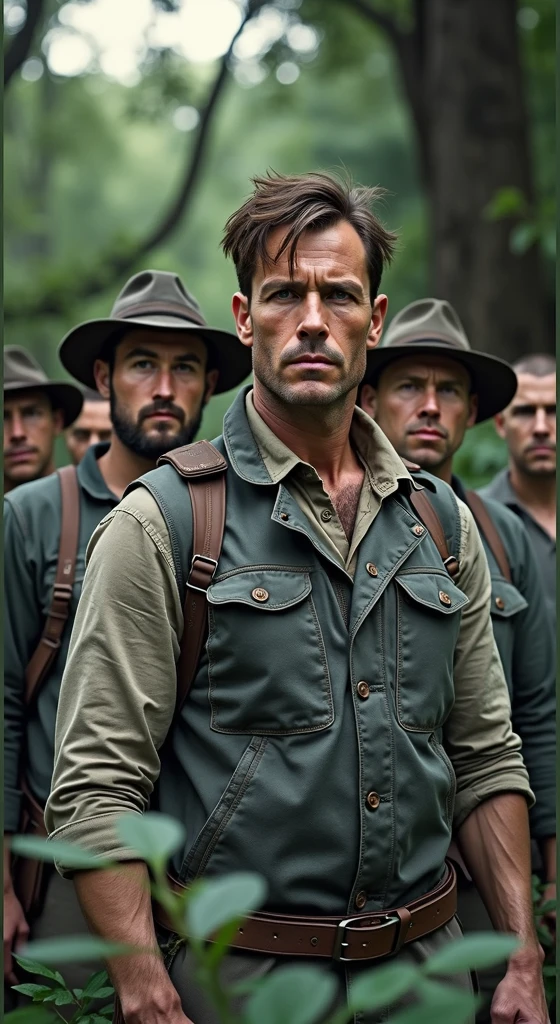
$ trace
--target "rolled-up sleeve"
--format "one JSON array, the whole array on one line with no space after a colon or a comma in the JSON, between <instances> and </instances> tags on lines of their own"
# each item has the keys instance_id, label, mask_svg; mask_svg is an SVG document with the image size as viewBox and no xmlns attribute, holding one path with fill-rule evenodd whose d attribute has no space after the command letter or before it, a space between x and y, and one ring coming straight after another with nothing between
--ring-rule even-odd
<instances>
[{"instance_id":1,"label":"rolled-up sleeve","mask_svg":"<svg viewBox=\"0 0 560 1024\"><path fill-rule=\"evenodd\" d=\"M127 860L136 856L122 845L115 829L115 819L125 812L145 812L160 769L158 751L171 724L176 698L176 666L183 620L166 525L155 501L147 490L138 487L105 518L93 534L88 551L88 562L60 693L56 732L53 783L44 818L52 838L70 840L104 858ZM65 874L63 863L56 866Z\"/></svg>"},{"instance_id":2,"label":"rolled-up sleeve","mask_svg":"<svg viewBox=\"0 0 560 1024\"><path fill-rule=\"evenodd\" d=\"M463 610L461 626L455 656L455 703L444 728L444 742L456 775L455 827L459 827L475 807L485 800L501 792L517 792L523 794L531 807L534 802L521 752L521 742L512 729L510 704L507 686L493 634L490 615L491 582L485 553L470 510L459 501L461 525L460 572L456 582L470 600Z\"/></svg>"}]
</instances>

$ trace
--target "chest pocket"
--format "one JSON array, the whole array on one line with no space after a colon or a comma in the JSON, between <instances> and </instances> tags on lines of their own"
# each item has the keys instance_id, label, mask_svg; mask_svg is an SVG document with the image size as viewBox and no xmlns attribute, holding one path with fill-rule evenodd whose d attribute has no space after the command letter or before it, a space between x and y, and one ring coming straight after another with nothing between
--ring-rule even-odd
<instances>
[{"instance_id":1,"label":"chest pocket","mask_svg":"<svg viewBox=\"0 0 560 1024\"><path fill-rule=\"evenodd\" d=\"M466 595L444 574L418 572L398 575L395 579L397 594L397 658L396 703L398 720L403 728L410 731L431 732L441 727L450 712L454 699L453 670L455 648L460 628L461 610L468 602Z\"/></svg>"},{"instance_id":2,"label":"chest pocket","mask_svg":"<svg viewBox=\"0 0 560 1024\"><path fill-rule=\"evenodd\" d=\"M207 647L209 662L209 692L211 708L211 726L215 731L259 735L286 735L318 731L329 727L334 721L333 698L323 638L313 600L310 572L267 569L242 570L211 585L208 590L209 614L209 633Z\"/></svg>"},{"instance_id":3,"label":"chest pocket","mask_svg":"<svg viewBox=\"0 0 560 1024\"><path fill-rule=\"evenodd\" d=\"M491 581L492 590L491 603L491 614L494 621L498 620L509 619L528 607L528 603L514 584L507 581L501 576L492 576Z\"/></svg>"}]
</instances>

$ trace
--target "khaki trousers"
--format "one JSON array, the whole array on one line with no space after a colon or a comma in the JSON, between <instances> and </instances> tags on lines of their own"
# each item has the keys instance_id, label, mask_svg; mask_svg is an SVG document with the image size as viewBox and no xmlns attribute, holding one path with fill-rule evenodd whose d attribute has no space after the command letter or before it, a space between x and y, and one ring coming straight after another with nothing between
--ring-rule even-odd
<instances>
[{"instance_id":1,"label":"khaki trousers","mask_svg":"<svg viewBox=\"0 0 560 1024\"><path fill-rule=\"evenodd\" d=\"M304 962L316 965L332 974L337 981L338 993L334 1006L343 1005L354 980L364 971L382 967L391 961L387 959L371 962L362 966L349 968L336 962L309 958L278 958L232 950L223 961L221 973L223 982L228 985L263 977L275 969L284 965ZM183 1011L196 1024L219 1024L219 1019L213 1007L193 979L193 965L192 954L177 936L162 933L160 937L162 952L172 980L181 998ZM462 935L458 920L454 919L430 935L402 948L397 957L398 962L404 964L422 964L432 953ZM414 996L410 995L401 1000L397 1006L370 1014L361 1014L355 1018L355 1024L383 1024L390 1021L397 1010L414 1003ZM471 992L473 987L470 975L463 974L449 981ZM244 1001L240 997L233 1001L234 1010L240 1011Z\"/></svg>"}]
</instances>

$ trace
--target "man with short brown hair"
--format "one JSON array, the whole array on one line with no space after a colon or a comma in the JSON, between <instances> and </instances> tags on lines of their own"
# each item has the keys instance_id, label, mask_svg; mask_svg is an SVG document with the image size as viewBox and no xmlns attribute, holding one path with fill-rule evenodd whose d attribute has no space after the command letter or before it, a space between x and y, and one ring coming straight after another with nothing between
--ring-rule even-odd
<instances>
[{"instance_id":1,"label":"man with short brown hair","mask_svg":"<svg viewBox=\"0 0 560 1024\"><path fill-rule=\"evenodd\" d=\"M77 418L82 407L83 398L78 387L70 382L58 382L49 380L43 369L28 351L18 346L7 346L4 351L4 493L9 492L21 484L47 476L54 472L54 441L63 429L69 427Z\"/></svg>"},{"instance_id":2,"label":"man with short brown hair","mask_svg":"<svg viewBox=\"0 0 560 1024\"><path fill-rule=\"evenodd\" d=\"M74 465L78 465L84 456L88 448L93 445L110 441L112 430L110 401L102 396L98 391L84 387L83 390L84 402L81 413L75 422L65 432L65 442Z\"/></svg>"},{"instance_id":3,"label":"man with short brown hair","mask_svg":"<svg viewBox=\"0 0 560 1024\"><path fill-rule=\"evenodd\" d=\"M519 1011L535 1024L546 1020L530 895L527 801L532 802L518 739L511 731L507 690L491 635L489 577L473 520L443 483L427 481L452 541L455 580L447 573L442 554L414 510L417 484L382 433L354 404L369 350L379 342L388 305L379 283L395 240L369 209L376 191L352 188L325 174L255 178L252 196L228 221L223 246L235 263L240 287L232 303L238 338L253 355L254 387L239 392L209 453L207 443L173 453L126 496L95 533L59 702L56 763L46 817L49 831L120 862L118 870L77 872L73 880L93 930L143 949L157 946L146 867L119 841L114 822L126 810L142 814L157 784L157 807L183 824L186 838L169 865L178 892L197 878L253 869L265 877L269 894L262 914L245 920L223 965L223 981L246 981L272 971L283 958L311 954L336 981L339 1005L366 961L377 966L394 953L402 964L418 963L461 932L455 919L454 870L445 863L453 816L473 873L482 879L498 925L522 937L497 1000L501 1021L512 1024ZM191 955L158 912L169 975L162 960L143 951L110 964L126 1022L137 1024L215 1024L217 1014L197 982ZM195 664L190 694L177 710L176 668L183 635L192 636L190 582L206 548L194 548L192 506L184 476L194 472L226 479L225 528L220 551L204 559L209 633ZM218 520L206 511L204 538ZM376 1024L379 1015L362 1014L362 1024Z\"/></svg>"}]
</instances>

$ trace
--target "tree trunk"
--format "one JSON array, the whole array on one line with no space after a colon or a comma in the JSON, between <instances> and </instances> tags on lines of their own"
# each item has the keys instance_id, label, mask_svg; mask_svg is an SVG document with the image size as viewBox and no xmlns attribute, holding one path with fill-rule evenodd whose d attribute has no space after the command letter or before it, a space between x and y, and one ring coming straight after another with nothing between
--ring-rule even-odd
<instances>
[{"instance_id":1,"label":"tree trunk","mask_svg":"<svg viewBox=\"0 0 560 1024\"><path fill-rule=\"evenodd\" d=\"M517 187L532 205L534 199L529 140L517 33L515 0L428 0L425 7L426 20L423 94L426 106L424 125L430 177L428 192L431 227L434 294L451 301L462 319L473 347L511 360L529 351L551 351L553 336L547 337L545 296L538 246L534 245L522 256L510 252L509 237L516 220L510 217L499 221L490 221L484 211L496 192L504 187Z\"/></svg>"}]
</instances>

